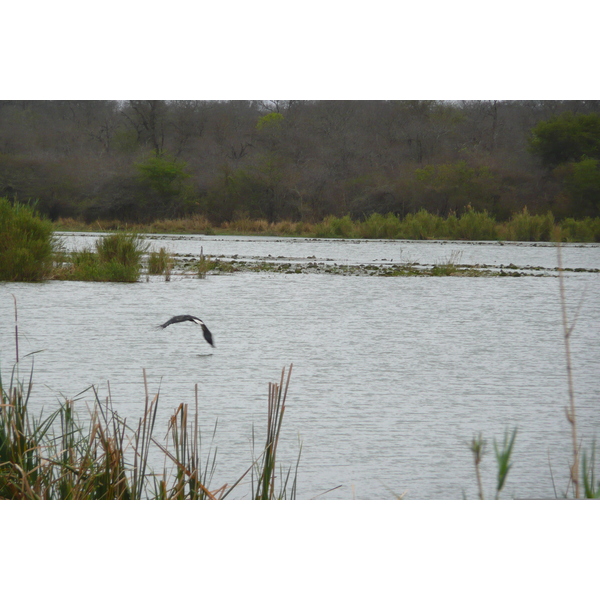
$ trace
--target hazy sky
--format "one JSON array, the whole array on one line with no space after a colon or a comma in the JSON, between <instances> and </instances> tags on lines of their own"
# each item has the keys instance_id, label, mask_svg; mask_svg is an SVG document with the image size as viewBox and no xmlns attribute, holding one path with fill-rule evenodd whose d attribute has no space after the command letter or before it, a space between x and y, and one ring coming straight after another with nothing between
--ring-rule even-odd
<instances>
[{"instance_id":1,"label":"hazy sky","mask_svg":"<svg viewBox=\"0 0 600 600\"><path fill-rule=\"evenodd\" d=\"M143 2L106 0L99 11L97 4L85 5L61 0L47 3L15 3L2 8L4 22L12 24L3 34L4 47L13 49L4 64L0 98L59 99L226 99L247 98L322 99L567 99L598 98L598 86L592 63L596 54L596 18L582 18L579 10L553 12L551 6L526 0L484 4L470 1L414 3L415 7L399 2L340 3L326 0L271 5L236 1L224 3L174 2L142 10Z\"/></svg>"}]
</instances>

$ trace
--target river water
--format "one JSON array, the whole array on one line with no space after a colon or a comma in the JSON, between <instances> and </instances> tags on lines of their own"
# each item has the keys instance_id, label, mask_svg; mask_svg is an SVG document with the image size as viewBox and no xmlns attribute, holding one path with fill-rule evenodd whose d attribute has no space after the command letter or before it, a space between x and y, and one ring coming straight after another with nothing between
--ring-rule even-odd
<instances>
[{"instance_id":1,"label":"river water","mask_svg":"<svg viewBox=\"0 0 600 600\"><path fill-rule=\"evenodd\" d=\"M486 498L495 494L494 438L500 445L506 430L518 429L511 469L502 498L561 498L567 486L571 447L570 428L564 413L568 398L560 303L556 248L549 244L314 240L189 236L148 236L153 248L197 258L200 252L229 259L319 261L343 264L411 263L434 265L452 258L458 263L499 267L511 264L525 271L540 267L543 277L374 277L321 274L236 273L199 278L175 272L169 282L158 276L132 284L74 282L0 283L0 367L5 381L15 360L13 293L18 303L20 357L23 377L34 359L32 407L47 414L63 398L78 398L78 405L92 404L91 384L105 397L109 389L115 409L133 424L144 414L143 368L152 394L160 390L156 437L164 440L168 418L182 401L194 405L194 385L198 384L203 449L207 450L216 424L217 467L212 487L234 482L252 463L252 430L259 445L265 438L268 382L279 380L282 368L294 363L278 458L284 466L294 466L301 448L297 496L302 499L392 499L404 493L407 499L454 499L478 497L470 442L480 432L488 442L481 468ZM585 449L600 435L600 273L569 271L565 276L567 309L571 318L578 314L571 340L579 433ZM574 269L600 268L600 245L565 245L563 266ZM215 336L215 349L205 343L198 327L188 322L157 330L156 326L174 315L188 313L202 318ZM92 244L95 235L64 235L67 250ZM236 498L249 497L249 482L231 495Z\"/></svg>"}]
</instances>

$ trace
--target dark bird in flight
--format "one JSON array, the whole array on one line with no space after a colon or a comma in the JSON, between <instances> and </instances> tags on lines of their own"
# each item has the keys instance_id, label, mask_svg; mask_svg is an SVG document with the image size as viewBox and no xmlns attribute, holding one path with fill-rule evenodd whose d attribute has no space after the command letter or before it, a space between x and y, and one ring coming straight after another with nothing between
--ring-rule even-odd
<instances>
[{"instance_id":1,"label":"dark bird in flight","mask_svg":"<svg viewBox=\"0 0 600 600\"><path fill-rule=\"evenodd\" d=\"M176 323L187 321L191 321L201 326L205 340L213 347L215 347L213 341L212 334L201 319L190 315L178 315L180 316L175 316L170 319L163 324L158 327L165 328L170 325Z\"/></svg>"}]
</instances>

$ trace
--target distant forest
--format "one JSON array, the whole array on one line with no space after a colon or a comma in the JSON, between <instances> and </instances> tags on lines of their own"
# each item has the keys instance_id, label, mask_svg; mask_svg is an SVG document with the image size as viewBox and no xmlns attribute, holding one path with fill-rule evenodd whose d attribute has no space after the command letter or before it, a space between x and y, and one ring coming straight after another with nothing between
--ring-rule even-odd
<instances>
[{"instance_id":1,"label":"distant forest","mask_svg":"<svg viewBox=\"0 0 600 600\"><path fill-rule=\"evenodd\" d=\"M558 218L600 216L600 101L0 101L0 196L15 202L36 202L38 210L53 219L70 217L87 221L114 219L138 223L203 214L214 225L241 218L317 222L329 215L363 219L374 213L406 216L423 208L442 217L474 209L503 220L526 207L531 214L544 214L550 211Z\"/></svg>"}]
</instances>

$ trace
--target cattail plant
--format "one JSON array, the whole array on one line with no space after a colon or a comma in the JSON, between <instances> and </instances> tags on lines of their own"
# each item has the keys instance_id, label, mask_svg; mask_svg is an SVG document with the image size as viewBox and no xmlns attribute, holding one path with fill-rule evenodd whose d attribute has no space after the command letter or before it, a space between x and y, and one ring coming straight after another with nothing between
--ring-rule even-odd
<instances>
[{"instance_id":1,"label":"cattail plant","mask_svg":"<svg viewBox=\"0 0 600 600\"><path fill-rule=\"evenodd\" d=\"M285 367L282 371L280 383L269 383L269 390L267 412L267 434L263 453L255 463L252 479L252 494L254 499L266 500L279 499L286 499L289 480L291 473L291 466L285 475L282 469L280 469L280 488L276 493L275 484L277 471L276 466L277 451L283 417L285 411L287 394L293 365L291 363L285 380ZM300 456L299 454L295 473L290 492L290 498L294 499L296 495L297 481L297 472Z\"/></svg>"}]
</instances>

